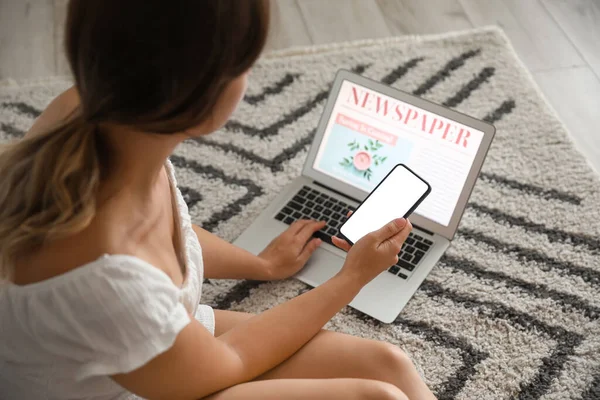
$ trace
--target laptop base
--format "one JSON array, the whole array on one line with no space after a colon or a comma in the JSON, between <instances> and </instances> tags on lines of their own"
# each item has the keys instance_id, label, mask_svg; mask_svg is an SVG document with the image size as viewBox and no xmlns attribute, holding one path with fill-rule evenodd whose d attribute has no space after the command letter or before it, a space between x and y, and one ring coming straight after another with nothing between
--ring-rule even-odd
<instances>
[{"instance_id":1,"label":"laptop base","mask_svg":"<svg viewBox=\"0 0 600 400\"><path fill-rule=\"evenodd\" d=\"M429 238L435 243L408 280L404 280L397 276L385 271L364 287L350 304L350 306L382 322L389 323L393 322L448 247L450 242L446 239L438 235L431 236L420 232L417 227L412 230ZM315 185L308 179L303 176L295 180L279 194L250 226L233 243L255 254L260 253L274 238L286 230L289 226L274 218L281 209L303 186L312 186L355 207L357 203L338 194ZM341 270L347 253L329 244L324 244L312 255L307 264L295 277L301 281L313 287L320 285L332 277Z\"/></svg>"}]
</instances>

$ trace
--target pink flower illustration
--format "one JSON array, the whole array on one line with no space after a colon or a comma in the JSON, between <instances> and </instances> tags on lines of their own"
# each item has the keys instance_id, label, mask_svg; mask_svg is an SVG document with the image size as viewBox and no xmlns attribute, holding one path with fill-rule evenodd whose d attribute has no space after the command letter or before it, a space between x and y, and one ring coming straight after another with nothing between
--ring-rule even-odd
<instances>
[{"instance_id":1,"label":"pink flower illustration","mask_svg":"<svg viewBox=\"0 0 600 400\"><path fill-rule=\"evenodd\" d=\"M375 168L382 164L386 161L387 157L376 154L384 146L378 141L374 141L368 138L368 144L362 144L357 140L355 139L351 142L347 143L350 152L358 151L353 156L345 157L338 164L345 168L350 169L369 181L373 174L372 168Z\"/></svg>"},{"instance_id":2,"label":"pink flower illustration","mask_svg":"<svg viewBox=\"0 0 600 400\"><path fill-rule=\"evenodd\" d=\"M360 151L355 154L355 155L353 159L353 163L355 168L360 171L362 171L366 170L371 166L372 162L372 158L371 156L368 152L364 151Z\"/></svg>"}]
</instances>

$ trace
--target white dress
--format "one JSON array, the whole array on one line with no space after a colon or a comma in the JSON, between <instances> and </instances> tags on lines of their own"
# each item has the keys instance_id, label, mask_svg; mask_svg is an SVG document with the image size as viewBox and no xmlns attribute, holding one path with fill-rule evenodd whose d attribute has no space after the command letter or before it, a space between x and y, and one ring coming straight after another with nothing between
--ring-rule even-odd
<instances>
[{"instance_id":1,"label":"white dress","mask_svg":"<svg viewBox=\"0 0 600 400\"><path fill-rule=\"evenodd\" d=\"M203 279L203 263L201 247L192 226L186 203L177 188L172 165L167 161L167 169L172 189L175 194L186 261L186 275L182 288L176 287L166 273L138 258L126 255L105 255L94 261L66 273L38 283L20 286L9 283L0 283L0 400L64 399L77 400L81 399L106 400L137 398L110 379L110 375L129 372L138 368L170 348L179 332L191 321L188 315L193 315L214 335L214 314L211 307L199 304Z\"/></svg>"}]
</instances>

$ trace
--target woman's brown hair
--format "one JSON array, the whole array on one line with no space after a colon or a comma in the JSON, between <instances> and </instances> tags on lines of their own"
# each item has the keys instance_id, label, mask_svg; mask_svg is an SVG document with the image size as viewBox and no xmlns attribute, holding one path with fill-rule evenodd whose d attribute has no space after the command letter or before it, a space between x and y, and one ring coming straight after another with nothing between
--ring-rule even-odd
<instances>
[{"instance_id":1,"label":"woman's brown hair","mask_svg":"<svg viewBox=\"0 0 600 400\"><path fill-rule=\"evenodd\" d=\"M77 233L87 227L95 215L97 190L102 179L109 168L106 155L107 148L98 127L107 123L124 125L155 134L167 134L185 131L209 119L212 111L224 88L234 79L248 70L258 58L264 47L268 30L269 0L70 0L65 35L66 53L80 100L80 106L59 126L3 147L0 153L0 279L11 279L15 261L22 255L37 248L47 241Z\"/></svg>"}]
</instances>

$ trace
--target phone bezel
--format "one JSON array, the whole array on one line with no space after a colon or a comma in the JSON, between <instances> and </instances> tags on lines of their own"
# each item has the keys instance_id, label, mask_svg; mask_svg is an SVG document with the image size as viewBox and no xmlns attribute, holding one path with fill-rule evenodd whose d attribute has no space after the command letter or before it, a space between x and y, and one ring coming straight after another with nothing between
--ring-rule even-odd
<instances>
[{"instance_id":1,"label":"phone bezel","mask_svg":"<svg viewBox=\"0 0 600 400\"><path fill-rule=\"evenodd\" d=\"M427 185L427 189L425 192L405 214L402 218L406 218L411 215L426 197L430 194L432 189L430 184L420 176L407 166L405 164L399 163L392 168L388 173L367 196L363 201L359 204L354 212L357 212L363 204L367 202L369 198L380 186L397 168L402 167L407 170ZM349 243L349 244L353 245L355 244L342 233L342 229L346 224L352 217L351 215L340 227L338 230L339 234L339 237L343 239Z\"/></svg>"}]
</instances>

